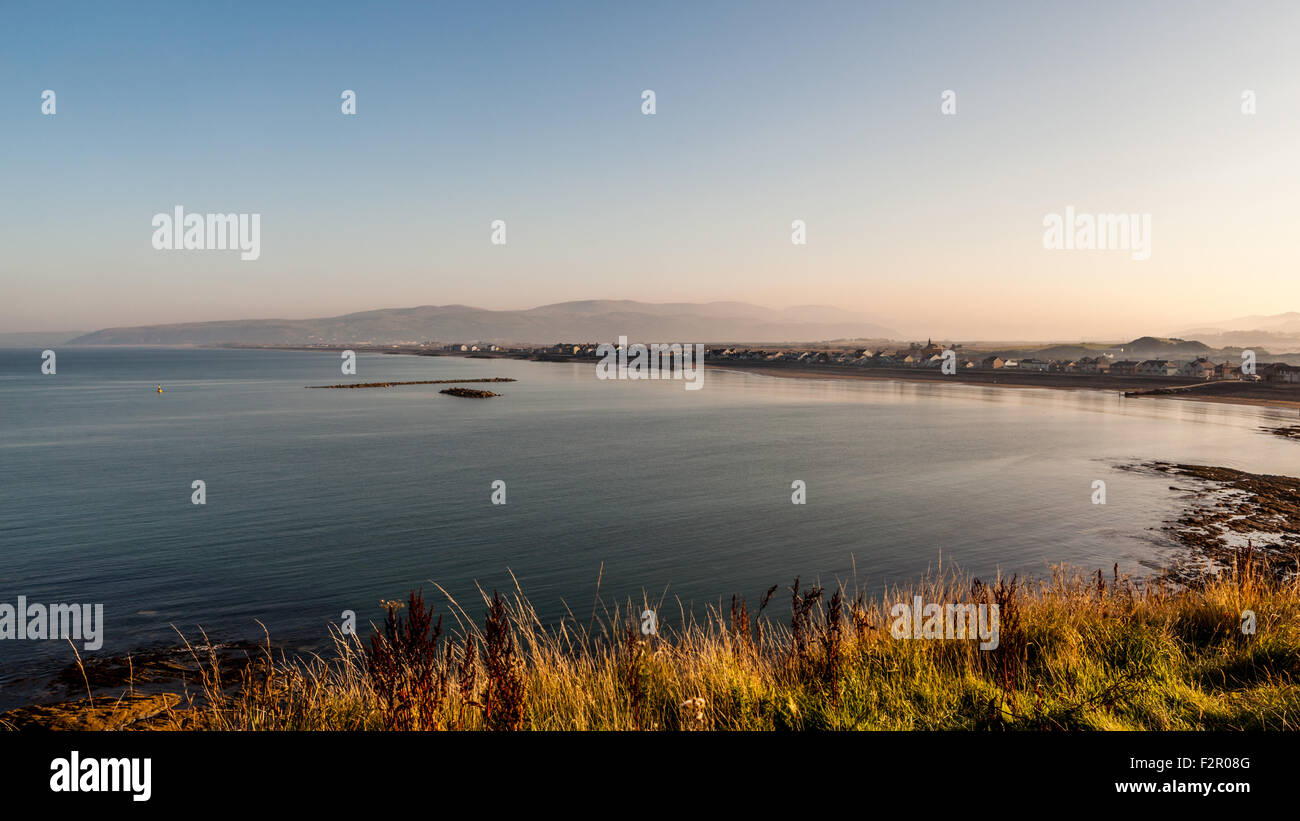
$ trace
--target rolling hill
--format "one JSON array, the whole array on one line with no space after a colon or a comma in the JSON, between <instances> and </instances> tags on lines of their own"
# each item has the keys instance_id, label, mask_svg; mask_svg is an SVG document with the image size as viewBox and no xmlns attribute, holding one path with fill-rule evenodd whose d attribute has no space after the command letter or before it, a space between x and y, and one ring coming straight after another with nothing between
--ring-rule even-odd
<instances>
[{"instance_id":1,"label":"rolling hill","mask_svg":"<svg viewBox=\"0 0 1300 821\"><path fill-rule=\"evenodd\" d=\"M842 338L892 338L900 334L861 315L835 308L818 306L771 309L739 302L687 303L649 303L626 300L588 300L553 304L520 311L495 311L461 305L431 306L374 310L316 319L253 319L112 328L97 331L72 339L71 345L204 345L237 344L291 345L360 344L382 345L417 342L483 342L503 344L552 343L558 341L611 341L622 335L643 340L719 342L805 342Z\"/></svg>"}]
</instances>

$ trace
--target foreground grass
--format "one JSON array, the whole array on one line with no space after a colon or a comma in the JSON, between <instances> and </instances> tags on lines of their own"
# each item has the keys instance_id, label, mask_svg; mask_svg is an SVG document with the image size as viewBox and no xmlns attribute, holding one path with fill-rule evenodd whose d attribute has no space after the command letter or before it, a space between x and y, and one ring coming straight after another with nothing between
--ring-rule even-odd
<instances>
[{"instance_id":1,"label":"foreground grass","mask_svg":"<svg viewBox=\"0 0 1300 821\"><path fill-rule=\"evenodd\" d=\"M368 642L339 635L335 657L305 661L274 660L271 653L245 669L236 685L224 679L215 658L205 666L204 695L170 717L174 727L229 730L530 729L538 730L1085 729L1168 730L1203 729L1300 729L1300 583L1257 572L1231 570L1189 589L1057 572L1051 580L1031 585L949 578L891 592L880 600L846 599L844 593L788 588L777 600L769 590L752 617L744 600L673 630L660 613L659 635L641 635L640 607L619 608L584 627L571 620L546 630L523 595L483 597L488 612L482 626L448 598L449 629L415 593L406 605L390 608L387 624ZM898 640L891 635L889 608L916 595L935 603L988 602L1000 605L1000 644L996 650L981 651L976 640ZM1255 612L1255 634L1242 632L1242 613ZM789 601L789 623L772 615Z\"/></svg>"}]
</instances>

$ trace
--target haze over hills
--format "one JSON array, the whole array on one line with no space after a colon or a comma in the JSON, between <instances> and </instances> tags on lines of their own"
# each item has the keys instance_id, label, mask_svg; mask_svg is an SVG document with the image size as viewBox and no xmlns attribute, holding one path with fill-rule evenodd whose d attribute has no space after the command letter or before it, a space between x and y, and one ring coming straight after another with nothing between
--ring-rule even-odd
<instances>
[{"instance_id":1,"label":"haze over hills","mask_svg":"<svg viewBox=\"0 0 1300 821\"><path fill-rule=\"evenodd\" d=\"M1234 331L1250 331L1255 330L1279 333L1300 334L1300 313L1295 311L1271 315L1254 315L1218 322L1210 323L1180 332L1180 335L1193 335L1219 333Z\"/></svg>"},{"instance_id":2,"label":"haze over hills","mask_svg":"<svg viewBox=\"0 0 1300 821\"><path fill-rule=\"evenodd\" d=\"M904 334L859 313L823 305L773 309L735 301L700 303L650 303L628 300L585 300L550 304L526 310L491 310L462 305L426 306L373 310L317 319L253 319L110 328L78 336L64 345L386 345L420 343L492 343L506 345L551 344L558 341L614 341L624 334L634 341L733 343L759 345L812 344L833 340L907 340ZM1009 356L1068 359L1105 353L1117 359L1237 358L1242 347L1256 347L1262 354L1292 360L1300 344L1300 313L1245 317L1170 337L1144 336L1130 341L1075 343L970 343L967 349ZM1264 330L1230 330L1260 325Z\"/></svg>"},{"instance_id":3,"label":"haze over hills","mask_svg":"<svg viewBox=\"0 0 1300 821\"><path fill-rule=\"evenodd\" d=\"M86 331L34 331L30 332L0 332L0 347L45 347L64 344L75 338L83 335Z\"/></svg>"},{"instance_id":4,"label":"haze over hills","mask_svg":"<svg viewBox=\"0 0 1300 821\"><path fill-rule=\"evenodd\" d=\"M811 306L771 309L741 302L681 303L649 303L627 300L587 300L546 305L527 310L497 311L462 305L430 306L374 310L318 319L257 319L110 328L76 337L69 345L187 345L254 344L283 345L360 344L382 345L417 342L483 342L503 344L547 344L559 341L614 341L621 335L648 341L683 342L795 342L845 338L897 338L900 333L861 315L833 307Z\"/></svg>"},{"instance_id":5,"label":"haze over hills","mask_svg":"<svg viewBox=\"0 0 1300 821\"><path fill-rule=\"evenodd\" d=\"M1197 338L1217 347L1263 347L1273 352L1300 351L1300 312L1287 312L1273 315L1252 315L1199 326L1178 332L1179 336Z\"/></svg>"}]
</instances>

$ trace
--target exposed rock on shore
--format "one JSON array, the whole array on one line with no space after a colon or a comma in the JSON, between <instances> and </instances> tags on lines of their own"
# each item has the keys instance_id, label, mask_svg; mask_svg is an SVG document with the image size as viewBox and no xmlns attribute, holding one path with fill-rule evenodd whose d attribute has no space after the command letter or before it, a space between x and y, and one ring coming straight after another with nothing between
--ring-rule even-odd
<instances>
[{"instance_id":1,"label":"exposed rock on shore","mask_svg":"<svg viewBox=\"0 0 1300 821\"><path fill-rule=\"evenodd\" d=\"M22 730L39 729L84 731L142 729L157 729L169 710L180 702L180 696L172 693L154 694L127 694L118 699L98 698L93 703L90 699L52 704L26 706L0 714L0 729Z\"/></svg>"},{"instance_id":2,"label":"exposed rock on shore","mask_svg":"<svg viewBox=\"0 0 1300 821\"><path fill-rule=\"evenodd\" d=\"M215 666L221 670L223 688L236 686L250 665L263 663L269 651L267 646L244 642L152 649L123 656L86 657L81 665L70 664L54 676L43 702L0 713L0 730L41 728L78 730L165 729L177 726L177 713L170 712L182 699L174 690L184 690L202 701L204 672L210 675Z\"/></svg>"},{"instance_id":3,"label":"exposed rock on shore","mask_svg":"<svg viewBox=\"0 0 1300 821\"><path fill-rule=\"evenodd\" d=\"M1192 555L1166 574L1178 581L1189 582L1242 562L1253 564L1259 570L1283 578L1300 572L1300 479L1288 476L1255 474L1228 468L1170 463L1157 461L1126 467L1130 469L1187 478L1195 482L1193 503L1165 529L1176 541L1189 549Z\"/></svg>"}]
</instances>

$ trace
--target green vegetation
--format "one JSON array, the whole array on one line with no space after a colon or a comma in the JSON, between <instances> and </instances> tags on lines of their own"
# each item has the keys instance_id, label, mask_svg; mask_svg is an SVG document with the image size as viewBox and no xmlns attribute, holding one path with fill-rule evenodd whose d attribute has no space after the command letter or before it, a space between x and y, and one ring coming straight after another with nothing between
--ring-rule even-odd
<instances>
[{"instance_id":1,"label":"green vegetation","mask_svg":"<svg viewBox=\"0 0 1300 821\"><path fill-rule=\"evenodd\" d=\"M1300 729L1300 582L1261 569L1259 558L1247 555L1219 576L1187 587L1057 571L1051 580L1033 584L942 578L874 600L815 589L788 588L790 621L774 619L775 586L762 597L754 614L740 597L696 623L682 614L682 628L669 629L661 612L659 635L642 635L641 614L649 605L615 607L584 626L571 617L546 630L523 594L483 596L486 614L482 627L448 596L451 630L417 592L405 604L389 603L386 622L368 643L339 635L334 658L275 662L272 652L244 667L236 684L225 680L215 658L204 666L203 695L169 712L169 726L204 729L279 730L315 729L492 730L1123 729ZM986 652L971 640L901 640L891 637L889 608L918 594L927 602L999 604L1000 643ZM1243 633L1243 611L1255 613L1255 634Z\"/></svg>"}]
</instances>

